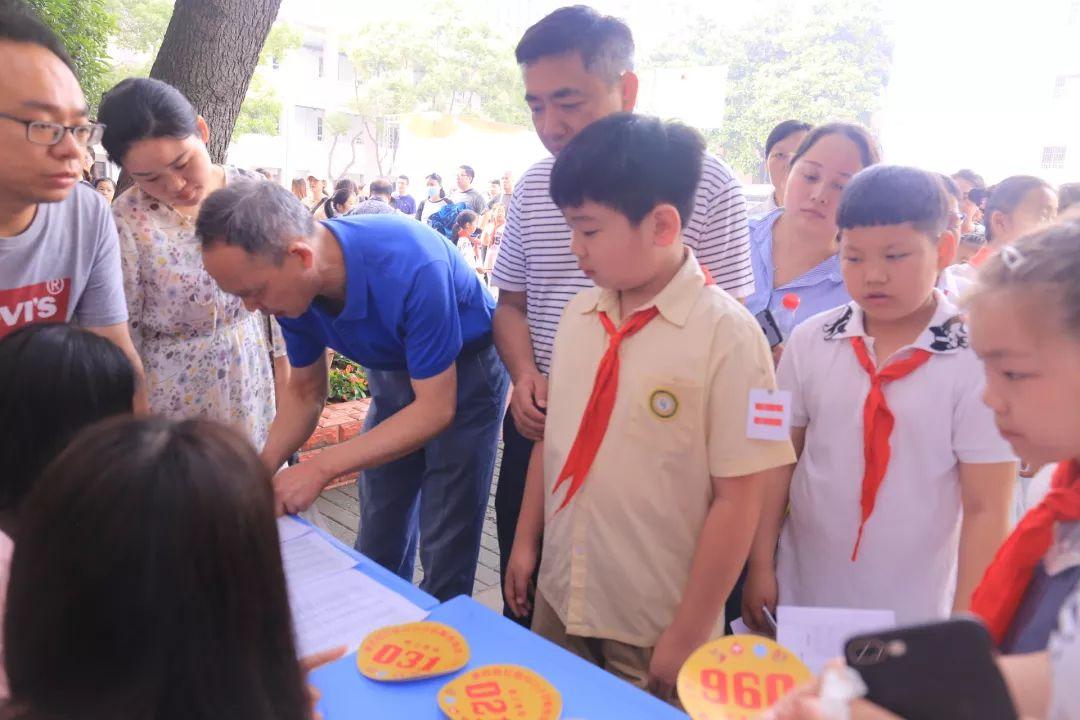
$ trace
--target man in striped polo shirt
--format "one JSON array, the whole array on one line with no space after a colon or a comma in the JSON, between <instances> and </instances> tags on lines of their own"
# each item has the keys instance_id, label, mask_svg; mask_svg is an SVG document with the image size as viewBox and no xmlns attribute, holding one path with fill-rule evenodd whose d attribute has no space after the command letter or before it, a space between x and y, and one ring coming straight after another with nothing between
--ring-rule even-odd
<instances>
[{"instance_id":1,"label":"man in striped polo shirt","mask_svg":"<svg viewBox=\"0 0 1080 720\"><path fill-rule=\"evenodd\" d=\"M571 230L550 197L549 184L554 158L584 126L614 113L634 110L639 82L632 69L634 46L631 30L620 20L580 5L558 9L528 29L516 48L516 58L523 71L526 95L538 137L553 155L529 168L515 188L492 278L500 293L494 320L495 342L514 383L511 407L503 425L504 452L496 498L497 526L503 576L512 546L533 442L543 439L547 393L547 379L554 336L564 308L576 293L591 286L570 250ZM684 241L717 284L741 300L754 290L745 205L740 184L725 164L706 153L691 219L684 230ZM531 619L505 615L527 626Z\"/></svg>"}]
</instances>

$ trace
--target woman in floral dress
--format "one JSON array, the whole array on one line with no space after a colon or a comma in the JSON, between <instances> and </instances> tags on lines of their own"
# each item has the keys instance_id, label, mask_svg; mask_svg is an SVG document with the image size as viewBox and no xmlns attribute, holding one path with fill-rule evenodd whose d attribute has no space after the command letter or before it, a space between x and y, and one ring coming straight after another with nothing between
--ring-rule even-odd
<instances>
[{"instance_id":1,"label":"woman in floral dress","mask_svg":"<svg viewBox=\"0 0 1080 720\"><path fill-rule=\"evenodd\" d=\"M194 225L202 201L213 191L250 174L211 162L205 143L210 135L205 121L178 90L158 80L132 78L117 84L102 100L98 119L108 126L102 143L113 161L122 166L136 183L114 201L113 210L120 237L122 262L132 335L145 367L151 410L172 418L200 416L232 424L244 431L258 451L262 448L275 413L275 374L280 383L289 369L277 323L261 313L247 311L240 300L221 291L203 267Z\"/></svg>"}]
</instances>

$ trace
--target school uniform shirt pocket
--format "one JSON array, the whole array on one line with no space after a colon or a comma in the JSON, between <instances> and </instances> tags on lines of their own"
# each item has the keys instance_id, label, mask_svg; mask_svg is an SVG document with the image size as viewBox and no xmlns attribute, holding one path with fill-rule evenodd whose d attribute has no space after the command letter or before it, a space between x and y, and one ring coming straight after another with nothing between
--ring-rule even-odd
<instances>
[{"instance_id":1,"label":"school uniform shirt pocket","mask_svg":"<svg viewBox=\"0 0 1080 720\"><path fill-rule=\"evenodd\" d=\"M656 457L684 460L686 453L696 447L704 449L703 406L704 385L682 378L659 375L641 377L627 389L631 392L626 432L629 438Z\"/></svg>"}]
</instances>

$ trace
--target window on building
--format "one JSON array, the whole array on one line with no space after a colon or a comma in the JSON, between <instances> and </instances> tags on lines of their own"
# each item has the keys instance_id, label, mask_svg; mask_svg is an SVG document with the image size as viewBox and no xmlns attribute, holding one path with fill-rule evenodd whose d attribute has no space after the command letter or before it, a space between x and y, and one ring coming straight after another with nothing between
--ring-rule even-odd
<instances>
[{"instance_id":1,"label":"window on building","mask_svg":"<svg viewBox=\"0 0 1080 720\"><path fill-rule=\"evenodd\" d=\"M1063 169L1064 167L1066 152L1066 146L1047 146L1043 148L1041 168L1046 169Z\"/></svg>"},{"instance_id":2,"label":"window on building","mask_svg":"<svg viewBox=\"0 0 1080 720\"><path fill-rule=\"evenodd\" d=\"M346 54L342 53L338 55L337 74L337 80L352 83L355 81L355 71L352 62Z\"/></svg>"},{"instance_id":3,"label":"window on building","mask_svg":"<svg viewBox=\"0 0 1080 720\"><path fill-rule=\"evenodd\" d=\"M399 143L399 127L396 121L384 121L379 123L377 130L378 146L380 154L388 153L395 156Z\"/></svg>"},{"instance_id":4,"label":"window on building","mask_svg":"<svg viewBox=\"0 0 1080 720\"><path fill-rule=\"evenodd\" d=\"M317 60L317 77L321 78L324 77L324 57L320 54Z\"/></svg>"},{"instance_id":5,"label":"window on building","mask_svg":"<svg viewBox=\"0 0 1080 720\"><path fill-rule=\"evenodd\" d=\"M294 127L298 137L302 138L307 141L321 142L323 140L325 109L305 106L295 106L295 123Z\"/></svg>"},{"instance_id":6,"label":"window on building","mask_svg":"<svg viewBox=\"0 0 1080 720\"><path fill-rule=\"evenodd\" d=\"M1067 22L1068 26L1080 24L1080 0L1071 0L1068 11Z\"/></svg>"},{"instance_id":7,"label":"window on building","mask_svg":"<svg viewBox=\"0 0 1080 720\"><path fill-rule=\"evenodd\" d=\"M1052 98L1057 99L1062 98L1065 94L1065 93L1069 78L1065 76L1058 76L1055 81Z\"/></svg>"}]
</instances>

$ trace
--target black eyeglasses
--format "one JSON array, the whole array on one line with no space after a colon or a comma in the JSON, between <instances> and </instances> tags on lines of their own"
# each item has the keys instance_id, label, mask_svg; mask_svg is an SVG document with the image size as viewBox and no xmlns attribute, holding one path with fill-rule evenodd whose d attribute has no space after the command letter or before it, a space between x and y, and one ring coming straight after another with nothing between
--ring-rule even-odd
<instances>
[{"instance_id":1,"label":"black eyeglasses","mask_svg":"<svg viewBox=\"0 0 1080 720\"><path fill-rule=\"evenodd\" d=\"M27 121L5 113L0 113L0 118L8 119L24 125L26 129L26 139L32 143L45 146L53 146L61 142L66 132L70 131L77 144L83 146L91 146L100 142L106 127L104 124L93 123L76 126L66 126L56 123L37 121Z\"/></svg>"}]
</instances>

